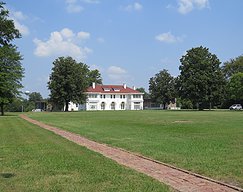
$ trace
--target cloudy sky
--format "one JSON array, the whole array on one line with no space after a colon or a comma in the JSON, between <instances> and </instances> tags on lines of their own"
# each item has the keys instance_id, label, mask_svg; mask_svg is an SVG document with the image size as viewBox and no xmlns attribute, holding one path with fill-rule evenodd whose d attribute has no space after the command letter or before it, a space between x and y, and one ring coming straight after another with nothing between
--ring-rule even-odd
<instances>
[{"instance_id":1,"label":"cloudy sky","mask_svg":"<svg viewBox=\"0 0 243 192\"><path fill-rule=\"evenodd\" d=\"M20 0L5 0L6 6L10 11L10 17L14 20L16 28L20 30L22 38L14 41L24 58L22 62L25 69L24 90L40 92L44 97L48 97L47 81L51 71L53 61L60 56L71 56L79 62L86 63L92 69L100 69L104 84L120 84L125 83L129 86L144 87L148 90L148 80L162 69L167 69L174 76L179 75L180 58L185 52L193 47L201 46L208 47L210 52L216 54L222 63L243 54L243 27L242 23L243 13L243 0L44 0L40 1Z\"/></svg>"}]
</instances>

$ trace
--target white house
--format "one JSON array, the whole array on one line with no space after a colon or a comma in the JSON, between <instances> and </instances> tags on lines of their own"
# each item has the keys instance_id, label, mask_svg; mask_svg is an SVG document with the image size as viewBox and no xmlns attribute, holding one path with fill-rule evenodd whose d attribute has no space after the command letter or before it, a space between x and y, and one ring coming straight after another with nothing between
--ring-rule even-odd
<instances>
[{"instance_id":1,"label":"white house","mask_svg":"<svg viewBox=\"0 0 243 192\"><path fill-rule=\"evenodd\" d=\"M143 93L140 92L136 90L135 91L135 87L131 88L127 87L126 84L120 85L96 85L94 82L91 87L88 88L86 93L87 95L87 99L85 104L83 105L73 104L75 103L70 103L69 110L73 110L74 111L83 109L84 110L142 110L143 108Z\"/></svg>"}]
</instances>

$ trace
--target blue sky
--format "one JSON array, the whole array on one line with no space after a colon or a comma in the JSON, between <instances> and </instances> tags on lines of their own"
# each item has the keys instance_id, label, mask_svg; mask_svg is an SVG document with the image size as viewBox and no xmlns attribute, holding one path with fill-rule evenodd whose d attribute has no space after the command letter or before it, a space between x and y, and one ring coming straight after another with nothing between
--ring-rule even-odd
<instances>
[{"instance_id":1,"label":"blue sky","mask_svg":"<svg viewBox=\"0 0 243 192\"><path fill-rule=\"evenodd\" d=\"M60 56L71 56L79 62L85 63L93 69L100 69L104 84L120 84L125 83L129 86L144 87L148 89L149 79L161 70L166 69L175 77L179 74L180 59L185 52L193 47L201 46L208 47L210 52L216 54L222 63L243 54L243 27L242 23L243 13L243 0L237 0L123 0L44 0L40 1L20 0L5 0L6 6L10 11L10 16L14 21L16 26L22 34L22 38L14 41L24 58L22 62L25 72L25 78L23 79L24 91L40 92L43 97L48 97L47 81L51 71L53 61Z\"/></svg>"}]
</instances>

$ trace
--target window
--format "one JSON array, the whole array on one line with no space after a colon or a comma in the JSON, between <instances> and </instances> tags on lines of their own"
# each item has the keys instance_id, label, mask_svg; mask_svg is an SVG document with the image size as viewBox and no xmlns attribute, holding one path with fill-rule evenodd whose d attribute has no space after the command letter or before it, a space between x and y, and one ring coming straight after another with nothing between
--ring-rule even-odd
<instances>
[{"instance_id":1,"label":"window","mask_svg":"<svg viewBox=\"0 0 243 192\"><path fill-rule=\"evenodd\" d=\"M121 98L125 99L125 95L120 95L120 99L123 99Z\"/></svg>"},{"instance_id":2,"label":"window","mask_svg":"<svg viewBox=\"0 0 243 192\"><path fill-rule=\"evenodd\" d=\"M103 95L104 100L106 97L106 95Z\"/></svg>"},{"instance_id":3,"label":"window","mask_svg":"<svg viewBox=\"0 0 243 192\"><path fill-rule=\"evenodd\" d=\"M88 97L91 98L97 98L97 94L89 94Z\"/></svg>"},{"instance_id":4,"label":"window","mask_svg":"<svg viewBox=\"0 0 243 192\"><path fill-rule=\"evenodd\" d=\"M113 89L115 92L119 92L121 90L117 88L113 88Z\"/></svg>"},{"instance_id":5,"label":"window","mask_svg":"<svg viewBox=\"0 0 243 192\"><path fill-rule=\"evenodd\" d=\"M115 100L115 95L110 95L111 100L113 97Z\"/></svg>"},{"instance_id":6,"label":"window","mask_svg":"<svg viewBox=\"0 0 243 192\"><path fill-rule=\"evenodd\" d=\"M111 110L115 110L115 102L112 102L111 105Z\"/></svg>"},{"instance_id":7,"label":"window","mask_svg":"<svg viewBox=\"0 0 243 192\"><path fill-rule=\"evenodd\" d=\"M90 106L91 111L92 110L96 110L96 106L97 105L93 104L91 105Z\"/></svg>"},{"instance_id":8,"label":"window","mask_svg":"<svg viewBox=\"0 0 243 192\"><path fill-rule=\"evenodd\" d=\"M125 103L123 101L121 104L121 109L124 110L125 108Z\"/></svg>"},{"instance_id":9,"label":"window","mask_svg":"<svg viewBox=\"0 0 243 192\"><path fill-rule=\"evenodd\" d=\"M104 91L109 92L110 90L110 88L103 88Z\"/></svg>"},{"instance_id":10,"label":"window","mask_svg":"<svg viewBox=\"0 0 243 192\"><path fill-rule=\"evenodd\" d=\"M134 102L134 109L136 110L140 110L141 106L140 107L140 102Z\"/></svg>"},{"instance_id":11,"label":"window","mask_svg":"<svg viewBox=\"0 0 243 192\"><path fill-rule=\"evenodd\" d=\"M100 95L100 98L104 97L102 96L104 95Z\"/></svg>"},{"instance_id":12,"label":"window","mask_svg":"<svg viewBox=\"0 0 243 192\"><path fill-rule=\"evenodd\" d=\"M141 98L141 95L136 95L138 94L135 95L134 93L133 98Z\"/></svg>"},{"instance_id":13,"label":"window","mask_svg":"<svg viewBox=\"0 0 243 192\"><path fill-rule=\"evenodd\" d=\"M101 104L101 110L105 110L105 103L103 101Z\"/></svg>"}]
</instances>

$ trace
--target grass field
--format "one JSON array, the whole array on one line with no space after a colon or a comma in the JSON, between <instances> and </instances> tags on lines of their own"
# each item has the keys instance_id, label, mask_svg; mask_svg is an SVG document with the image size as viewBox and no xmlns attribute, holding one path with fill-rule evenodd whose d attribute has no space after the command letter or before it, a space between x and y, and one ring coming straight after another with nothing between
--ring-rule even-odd
<instances>
[{"instance_id":1,"label":"grass field","mask_svg":"<svg viewBox=\"0 0 243 192\"><path fill-rule=\"evenodd\" d=\"M106 191L149 191L169 191L168 187L144 175L123 167L104 157L96 153L90 151L83 147L77 145L50 132L30 124L16 116L0 117L0 192L39 191L79 191ZM39 114L44 116L47 114Z\"/></svg>"},{"instance_id":2,"label":"grass field","mask_svg":"<svg viewBox=\"0 0 243 192\"><path fill-rule=\"evenodd\" d=\"M128 111L98 111L96 112L81 112L59 113L32 113L28 115L33 118L41 121L84 136L88 138L139 153L176 166L235 185L243 187L243 112L221 111Z\"/></svg>"}]
</instances>

